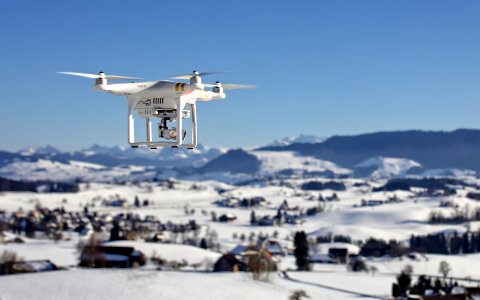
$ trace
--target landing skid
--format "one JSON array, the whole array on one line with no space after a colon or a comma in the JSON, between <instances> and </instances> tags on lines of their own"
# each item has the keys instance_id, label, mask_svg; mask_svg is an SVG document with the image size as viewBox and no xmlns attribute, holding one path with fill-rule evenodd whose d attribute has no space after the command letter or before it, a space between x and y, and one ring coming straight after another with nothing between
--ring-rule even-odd
<instances>
[{"instance_id":1,"label":"landing skid","mask_svg":"<svg viewBox=\"0 0 480 300\"><path fill-rule=\"evenodd\" d=\"M176 142L137 142L133 143L129 143L132 148L137 148L140 146L146 146L154 149L158 147L169 147L176 148L181 147L186 148L193 149L197 146L194 144L181 144L179 147Z\"/></svg>"}]
</instances>

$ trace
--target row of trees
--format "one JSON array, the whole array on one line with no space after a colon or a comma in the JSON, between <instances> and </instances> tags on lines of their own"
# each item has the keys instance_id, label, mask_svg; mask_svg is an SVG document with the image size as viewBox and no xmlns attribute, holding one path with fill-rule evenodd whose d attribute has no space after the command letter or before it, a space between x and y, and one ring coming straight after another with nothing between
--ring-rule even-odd
<instances>
[{"instance_id":1,"label":"row of trees","mask_svg":"<svg viewBox=\"0 0 480 300\"><path fill-rule=\"evenodd\" d=\"M480 252L480 232L474 232L468 231L460 235L457 231L447 235L443 233L435 234L431 234L424 236L416 236L412 235L410 239L410 246L411 250L421 252L441 254L452 254L475 253Z\"/></svg>"},{"instance_id":2,"label":"row of trees","mask_svg":"<svg viewBox=\"0 0 480 300\"><path fill-rule=\"evenodd\" d=\"M316 237L316 243L340 242L353 243L360 246L360 255L368 257L372 256L377 257L388 255L395 257L404 255L412 251L425 253L444 254L459 254L476 253L480 252L480 231L474 232L469 231L462 233L455 232L447 234L442 233L419 236L412 235L410 239L410 247L401 242L394 240L387 241L380 239L370 238L365 241L354 241L348 236L332 236Z\"/></svg>"},{"instance_id":3,"label":"row of trees","mask_svg":"<svg viewBox=\"0 0 480 300\"><path fill-rule=\"evenodd\" d=\"M471 210L468 205L462 208L454 207L453 213L447 216L440 211L435 210L430 212L428 220L429 224L459 224L472 221L480 221L480 207L474 208L476 209Z\"/></svg>"}]
</instances>

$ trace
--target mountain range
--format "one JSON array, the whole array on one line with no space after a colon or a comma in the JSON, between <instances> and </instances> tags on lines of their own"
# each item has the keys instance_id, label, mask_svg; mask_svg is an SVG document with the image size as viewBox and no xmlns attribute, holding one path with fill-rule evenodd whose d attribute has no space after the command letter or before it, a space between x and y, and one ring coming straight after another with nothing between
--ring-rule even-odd
<instances>
[{"instance_id":1,"label":"mountain range","mask_svg":"<svg viewBox=\"0 0 480 300\"><path fill-rule=\"evenodd\" d=\"M255 149L229 149L209 147L200 144L195 150L165 148L157 150L145 148L133 149L125 147L107 147L95 145L83 150L71 152L64 152L52 146L22 149L16 152L0 151L0 177L18 180L96 181L141 180L157 177L185 177L200 179L250 178L260 176L323 176L334 177L339 176L370 177L378 179L404 176L410 174L422 174L426 176L473 176L480 171L480 130L468 129L461 129L450 132L440 131L422 131L418 130L404 131L381 132L348 136L334 136L326 139L309 136L289 137Z\"/></svg>"},{"instance_id":2,"label":"mountain range","mask_svg":"<svg viewBox=\"0 0 480 300\"><path fill-rule=\"evenodd\" d=\"M271 146L263 147L258 150L281 151L294 151L305 156L311 156L333 162L347 168L353 168L362 161L375 157L408 158L419 163L426 169L467 169L480 172L480 130L470 129L459 129L451 132L441 131L422 131L418 130L370 133L352 136L334 136L321 143L309 144L297 143L284 146Z\"/></svg>"}]
</instances>

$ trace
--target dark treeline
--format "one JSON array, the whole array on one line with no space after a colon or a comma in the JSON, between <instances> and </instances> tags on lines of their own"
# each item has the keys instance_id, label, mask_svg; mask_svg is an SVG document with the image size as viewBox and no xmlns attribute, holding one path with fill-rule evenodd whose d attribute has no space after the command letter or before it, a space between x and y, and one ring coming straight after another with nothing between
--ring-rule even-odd
<instances>
[{"instance_id":1,"label":"dark treeline","mask_svg":"<svg viewBox=\"0 0 480 300\"><path fill-rule=\"evenodd\" d=\"M471 210L467 207L463 210L456 208L455 209L454 213L448 216L439 211L432 211L429 216L428 222L431 224L459 224L472 221L480 221L480 207L474 208L476 209Z\"/></svg>"},{"instance_id":2,"label":"dark treeline","mask_svg":"<svg viewBox=\"0 0 480 300\"><path fill-rule=\"evenodd\" d=\"M460 235L457 231L450 234L439 233L437 234L431 234L424 236L416 236L412 235L410 239L410 249L413 251L428 253L443 254L456 254L475 253L480 252L480 232L474 232L468 231Z\"/></svg>"},{"instance_id":3,"label":"dark treeline","mask_svg":"<svg viewBox=\"0 0 480 300\"><path fill-rule=\"evenodd\" d=\"M338 235L317 236L315 242L320 243L340 242L357 244L360 248L360 255L368 257L374 257L389 256L396 257L404 255L410 252L430 253L435 254L461 254L476 253L480 252L480 231L474 232L468 231L462 234L457 232L432 234L421 236L412 235L410 239L410 246L396 240L391 240L387 241L380 239L370 238L364 241L358 240L353 240L350 236Z\"/></svg>"},{"instance_id":4,"label":"dark treeline","mask_svg":"<svg viewBox=\"0 0 480 300\"><path fill-rule=\"evenodd\" d=\"M42 192L75 193L79 191L79 187L78 184L72 183L60 183L45 181L34 181L36 182L25 181L9 180L11 179L0 178L0 191L19 191L38 192Z\"/></svg>"},{"instance_id":5,"label":"dark treeline","mask_svg":"<svg viewBox=\"0 0 480 300\"><path fill-rule=\"evenodd\" d=\"M442 190L450 193L451 194L455 194L455 189L451 188L451 186L470 186L469 184L459 179L441 178L395 178L389 180L384 186L377 188L373 189L373 191L386 191L405 190L409 191L413 188L424 188L428 190Z\"/></svg>"}]
</instances>

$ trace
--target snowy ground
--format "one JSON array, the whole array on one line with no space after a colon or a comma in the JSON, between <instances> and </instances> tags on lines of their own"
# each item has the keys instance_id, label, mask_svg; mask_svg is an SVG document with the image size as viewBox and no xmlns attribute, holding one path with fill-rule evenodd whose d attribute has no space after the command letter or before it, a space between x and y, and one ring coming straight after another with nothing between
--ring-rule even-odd
<instances>
[{"instance_id":1,"label":"snowy ground","mask_svg":"<svg viewBox=\"0 0 480 300\"><path fill-rule=\"evenodd\" d=\"M149 271L135 270L91 270L79 269L75 270L53 272L42 274L34 274L7 276L0 279L0 295L4 300L17 299L72 299L115 299L119 300L142 299L195 299L199 300L222 299L236 300L251 299L286 299L295 290L303 288L312 299L360 299L357 295L295 282L284 279L275 274L271 275L270 282L254 281L248 273L217 273ZM364 293L373 292L384 294L389 290L374 284L376 278L362 275L360 280L353 280L358 283L349 286ZM312 281L328 279L331 275L327 274L304 274L296 273L292 276ZM333 276L330 281L344 280L349 277ZM372 289L364 288L372 285ZM306 275L313 275L313 278Z\"/></svg>"},{"instance_id":2,"label":"snowy ground","mask_svg":"<svg viewBox=\"0 0 480 300\"><path fill-rule=\"evenodd\" d=\"M169 189L153 184L144 183L136 185L90 184L82 186L80 193L51 194L33 193L0 193L0 209L12 212L21 207L28 211L38 204L52 208L63 206L69 211L80 211L87 203L96 205L91 210L114 214L127 211L140 214L156 216L159 220L186 223L194 218L202 227L202 235L208 230L217 231L222 253L228 251L241 242L232 236L261 232L279 236L278 240L286 246L292 248L292 234L298 230L305 230L310 237L338 234L348 235L355 239L374 238L408 240L411 234L425 234L448 230L465 231L465 225L430 225L426 222L431 211L438 210L447 215L454 211L449 207L440 207L440 202L447 200L471 209L480 206L479 202L467 199L465 195L468 189L460 190L456 196L444 197L416 197L410 192L370 192L365 186L353 185L358 183L376 185L382 183L351 179L344 180L348 190L336 193L341 201L324 202L324 212L312 217L305 217L305 224L264 227L250 225L250 209L216 207L212 202L231 196L239 198L261 196L266 198L268 204L254 209L257 217L276 214L277 207L287 198L290 207L298 206L304 208L317 207L321 203L316 200L320 194L325 197L331 196L335 191L303 191L298 187L307 180L294 179L283 182L275 182L271 185L243 186L238 187L213 181L195 182L182 181L177 183L175 189ZM217 274L187 270L183 272L144 270L91 270L77 269L39 274L7 276L0 278L0 299L133 299L244 299L248 298L287 299L293 290L303 289L314 299L359 299L354 293L362 293L382 298L389 294L396 275L407 265L411 265L417 274L438 275L438 266L441 260L448 261L452 268L452 277L480 279L480 254L451 256L431 255L414 260L406 259L371 259L366 263L377 267L377 275L349 273L344 265L315 265L312 273L288 272L290 279L272 273L270 282L257 282L252 280L249 274ZM79 237L71 234L66 241L33 240L27 239L25 244L12 244L0 245L0 251L6 249L13 250L27 260L48 259L61 266L73 266L77 264L78 254L76 247ZM155 253L168 260L187 260L189 264L216 260L220 254L195 247L175 244L151 244L138 241L116 243L133 245L149 257ZM124 208L102 207L100 199L126 198L132 204L135 196L150 200L151 206L139 208ZM360 207L361 200L385 200L396 195L400 202L368 207ZM235 214L238 219L232 223L212 222L210 214L213 210L217 216L226 213ZM283 270L295 268L292 255L282 259L281 266ZM184 211L185 206L195 210L195 215L186 215ZM479 222L473 222L469 225L473 231L479 228ZM319 252L326 252L327 247L319 247ZM218 194L217 189L228 190L222 194ZM341 288L347 289L353 293L341 292Z\"/></svg>"}]
</instances>

